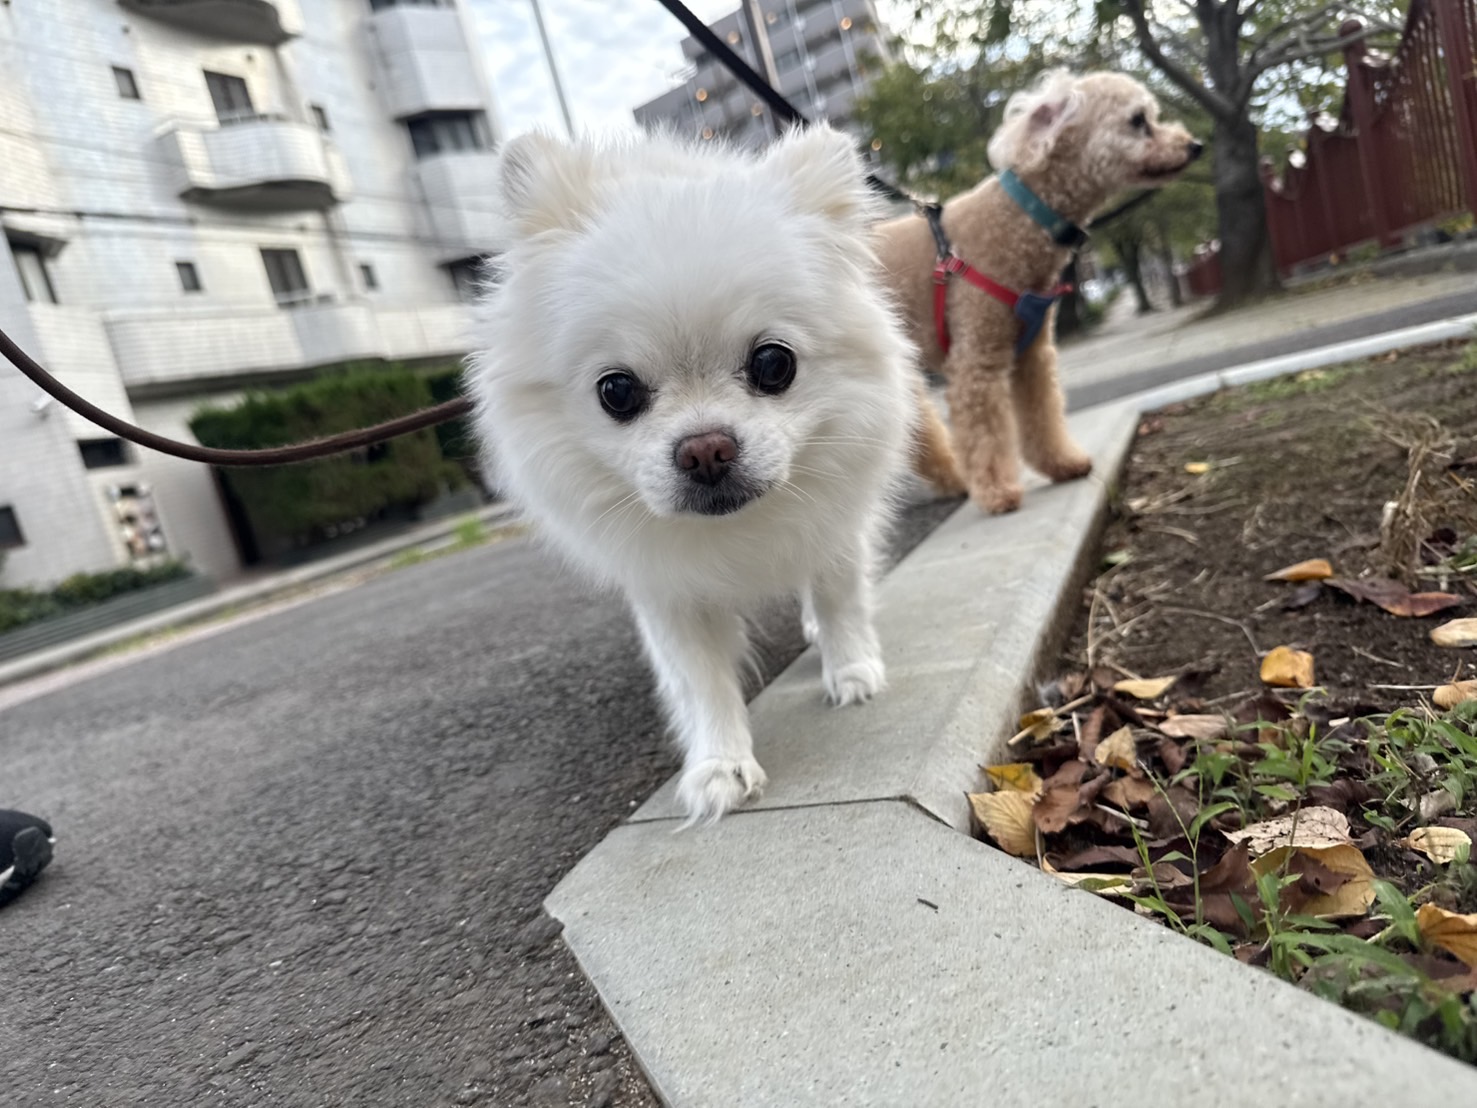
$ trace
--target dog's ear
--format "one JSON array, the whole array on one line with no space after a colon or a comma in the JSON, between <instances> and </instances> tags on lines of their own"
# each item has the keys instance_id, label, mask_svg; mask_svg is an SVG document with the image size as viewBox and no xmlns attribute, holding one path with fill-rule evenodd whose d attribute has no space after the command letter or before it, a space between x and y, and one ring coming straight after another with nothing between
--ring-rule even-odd
<instances>
[{"instance_id":1,"label":"dog's ear","mask_svg":"<svg viewBox=\"0 0 1477 1108\"><path fill-rule=\"evenodd\" d=\"M767 153L761 166L761 172L779 172L788 180L801 210L822 216L850 229L862 229L872 215L875 199L866 183L863 167L849 136L823 124L803 130L792 130Z\"/></svg>"},{"instance_id":2,"label":"dog's ear","mask_svg":"<svg viewBox=\"0 0 1477 1108\"><path fill-rule=\"evenodd\" d=\"M1006 105L1003 123L989 141L987 152L991 165L997 170L1011 168L1022 172L1041 167L1050 155L1066 125L1075 117L1081 106L1082 95L1073 76L1064 70L1046 72L1033 90L1014 94Z\"/></svg>"},{"instance_id":3,"label":"dog's ear","mask_svg":"<svg viewBox=\"0 0 1477 1108\"><path fill-rule=\"evenodd\" d=\"M509 230L516 238L525 238L550 230L575 228L581 224L593 205L593 155L587 147L570 145L544 133L534 132L516 137L503 147L499 171L504 210L509 222Z\"/></svg>"}]
</instances>

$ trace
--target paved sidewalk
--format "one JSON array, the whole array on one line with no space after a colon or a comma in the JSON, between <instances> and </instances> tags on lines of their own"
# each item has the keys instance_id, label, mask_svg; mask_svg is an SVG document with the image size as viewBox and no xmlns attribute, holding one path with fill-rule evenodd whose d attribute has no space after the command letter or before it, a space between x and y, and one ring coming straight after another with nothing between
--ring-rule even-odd
<instances>
[{"instance_id":1,"label":"paved sidewalk","mask_svg":"<svg viewBox=\"0 0 1477 1108\"><path fill-rule=\"evenodd\" d=\"M456 528L470 516L489 528L513 524L515 511L506 505L494 504L470 513L440 519L406 530L394 536L290 569L259 574L201 598L47 648L0 665L0 687L78 662L148 635L205 621L229 612L258 605L320 585L325 585L344 574L393 559L397 555L416 547L431 549L451 543Z\"/></svg>"},{"instance_id":2,"label":"paved sidewalk","mask_svg":"<svg viewBox=\"0 0 1477 1108\"><path fill-rule=\"evenodd\" d=\"M1272 301L1222 316L1205 317L1206 302L1140 316L1134 313L1131 296L1120 296L1103 325L1083 340L1062 345L1059 370L1072 408L1079 409L1198 374L1477 312L1477 277L1464 273L1381 278L1332 288L1293 291Z\"/></svg>"}]
</instances>

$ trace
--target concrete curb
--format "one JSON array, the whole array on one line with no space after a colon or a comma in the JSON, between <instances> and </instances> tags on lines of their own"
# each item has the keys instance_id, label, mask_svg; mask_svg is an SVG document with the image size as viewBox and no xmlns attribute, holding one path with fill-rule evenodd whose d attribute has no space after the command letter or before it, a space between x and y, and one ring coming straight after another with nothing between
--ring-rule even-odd
<instances>
[{"instance_id":1,"label":"concrete curb","mask_svg":"<svg viewBox=\"0 0 1477 1108\"><path fill-rule=\"evenodd\" d=\"M446 541L469 513L487 526L514 521L515 509L497 503L472 512L453 515L386 539L256 581L227 588L196 600L48 648L0 665L0 687L82 661L136 637L197 623L230 609L264 602L344 573L380 562L410 548Z\"/></svg>"},{"instance_id":2,"label":"concrete curb","mask_svg":"<svg viewBox=\"0 0 1477 1108\"><path fill-rule=\"evenodd\" d=\"M1477 1072L1039 872L967 836L962 792L978 785L977 766L997 749L1076 601L1075 585L1094 544L1110 485L1099 478L1030 491L1018 515L990 520L965 506L901 562L881 585L879 615L893 689L867 709L831 712L819 706L818 661L808 651L751 704L757 751L772 780L765 800L706 831L673 834L670 783L569 873L545 902L663 1100L672 1105L956 1105L986 1099L994 1105L1204 1103L1232 1106L1468 1103L1477 1098ZM1129 451L1140 412L1221 388L1471 332L1475 318L1432 325L1195 378L1073 416L1074 429L1093 452L1099 475L1114 475Z\"/></svg>"}]
</instances>

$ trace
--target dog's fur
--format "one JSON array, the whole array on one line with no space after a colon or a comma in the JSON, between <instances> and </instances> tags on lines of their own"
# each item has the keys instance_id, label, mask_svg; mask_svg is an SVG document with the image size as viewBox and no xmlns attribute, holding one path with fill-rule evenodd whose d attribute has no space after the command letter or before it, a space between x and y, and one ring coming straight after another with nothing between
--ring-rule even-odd
<instances>
[{"instance_id":1,"label":"dog's fur","mask_svg":"<svg viewBox=\"0 0 1477 1108\"><path fill-rule=\"evenodd\" d=\"M925 220L909 215L878 227L878 253L926 367L947 377L947 400L965 488L979 506L990 513L1015 510L1022 498L1018 456L1054 482L1081 477L1091 470L1091 460L1069 437L1056 370L1055 309L1034 344L1017 358L1018 321L1007 306L956 277L948 291L949 354L942 355L933 318L935 244ZM1199 154L1200 146L1181 125L1158 121L1158 102L1139 82L1118 73L1075 75L1052 70L1032 90L1012 96L987 152L996 169L1010 168L1055 211L1081 225L1120 189L1165 184ZM959 256L982 272L1011 289L1044 291L1054 285L1069 256L990 178L944 205L943 224ZM914 469L945 491L959 491L949 433L931 404L924 404L915 451Z\"/></svg>"},{"instance_id":2,"label":"dog's fur","mask_svg":"<svg viewBox=\"0 0 1477 1108\"><path fill-rule=\"evenodd\" d=\"M867 232L874 212L861 167L845 135L818 128L788 136L762 156L656 137L615 145L567 144L536 134L505 147L500 181L511 234L499 284L483 299L478 346L467 373L479 432L499 479L573 565L627 595L685 759L678 794L692 821L713 821L766 784L754 756L739 672L747 653L744 612L771 597L802 594L821 652L824 690L837 705L862 702L883 688L884 668L872 620L872 553L907 461L916 405L911 402L915 356L881 287ZM683 470L682 445L714 432L730 434L738 456L722 477L723 501ZM744 372L754 349L773 341L795 351L794 383L775 396L758 390ZM597 384L615 368L641 380L651 403L636 417L620 423L603 408Z\"/></svg>"}]
</instances>

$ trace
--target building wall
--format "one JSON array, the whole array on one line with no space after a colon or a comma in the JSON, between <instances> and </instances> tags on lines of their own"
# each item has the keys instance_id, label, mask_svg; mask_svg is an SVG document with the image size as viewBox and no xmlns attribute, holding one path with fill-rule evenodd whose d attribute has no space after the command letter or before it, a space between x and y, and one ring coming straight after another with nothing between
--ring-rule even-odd
<instances>
[{"instance_id":1,"label":"building wall","mask_svg":"<svg viewBox=\"0 0 1477 1108\"><path fill-rule=\"evenodd\" d=\"M107 409L172 437L189 438L186 421L200 404L279 377L295 380L312 367L349 359L446 357L465 351L466 310L446 265L494 247L476 174L430 172L416 157L402 116L408 94L419 109L482 110L491 140L499 130L481 62L461 10L409 5L375 12L367 0L282 0L284 16L302 32L276 47L203 34L112 0L27 0L0 8L0 221L10 242L43 244L56 303L28 303L0 240L0 324L72 388ZM102 435L61 411L38 419L27 407L36 390L0 365L0 504L19 504L27 545L10 555L0 584L43 584L78 570L95 570L127 560L106 491L119 483L152 488L171 551L213 576L228 577L241 569L207 469L129 447L127 465L85 470L74 439ZM258 143L262 152L243 161L265 184L230 197L181 189L200 179L180 151L199 149L201 135ZM224 133L205 82L206 69L245 79L254 111L272 119L252 132ZM262 258L262 248L297 250L315 302L309 307L279 307ZM286 200L309 192L272 178L314 164L327 167L312 201ZM120 96L114 66L131 70L140 98ZM202 290L183 289L178 262L194 265ZM392 72L411 73L411 92ZM424 187L435 184L434 213Z\"/></svg>"},{"instance_id":2,"label":"building wall","mask_svg":"<svg viewBox=\"0 0 1477 1108\"><path fill-rule=\"evenodd\" d=\"M854 101L890 58L890 49L872 0L762 0L763 28L775 60L779 90L806 117L827 119L837 126L851 128ZM752 92L715 60L694 38L687 37L681 46L692 68L681 86L635 109L635 118L644 128L667 127L703 138L724 138L755 145L769 141L776 133L767 111ZM761 74L764 70L745 15L740 8L709 25Z\"/></svg>"}]
</instances>

